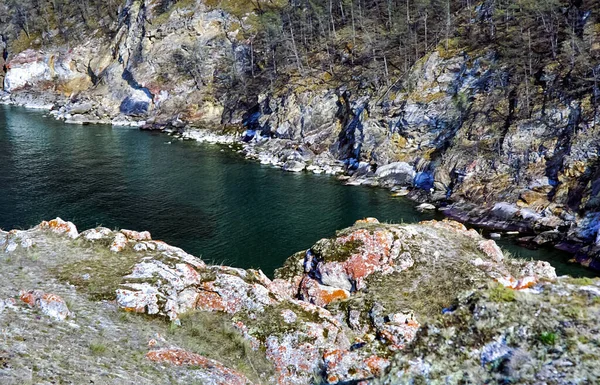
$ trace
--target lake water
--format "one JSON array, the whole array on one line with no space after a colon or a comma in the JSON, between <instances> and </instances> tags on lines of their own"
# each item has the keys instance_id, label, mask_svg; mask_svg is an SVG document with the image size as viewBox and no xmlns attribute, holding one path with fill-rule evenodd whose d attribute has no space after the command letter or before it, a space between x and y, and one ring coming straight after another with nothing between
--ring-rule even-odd
<instances>
[{"instance_id":1,"label":"lake water","mask_svg":"<svg viewBox=\"0 0 600 385\"><path fill-rule=\"evenodd\" d=\"M161 239L207 261L247 268L260 268L269 274L295 252L308 248L316 241L352 224L355 220L369 216L376 217L381 221L410 223L433 218L434 214L416 212L414 202L401 198L391 198L387 190L345 186L334 178L322 175L287 173L275 168L247 161L228 147L176 140L163 134L139 131L135 128L94 125L86 126L68 125L54 120L37 111L0 105L0 229L30 228L43 220L59 216L75 223L80 231L100 225L107 227L150 231L154 239ZM530 251L504 241L503 246L516 255L528 258L550 260L560 274L589 275L593 273L577 265L565 263L569 255L553 250Z\"/></svg>"}]
</instances>

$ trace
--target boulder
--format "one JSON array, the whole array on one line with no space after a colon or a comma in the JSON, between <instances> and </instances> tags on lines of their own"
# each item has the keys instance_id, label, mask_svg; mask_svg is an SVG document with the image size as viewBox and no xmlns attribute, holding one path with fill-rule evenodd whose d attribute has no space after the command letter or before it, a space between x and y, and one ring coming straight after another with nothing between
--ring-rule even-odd
<instances>
[{"instance_id":1,"label":"boulder","mask_svg":"<svg viewBox=\"0 0 600 385\"><path fill-rule=\"evenodd\" d=\"M60 321L63 321L71 314L64 300L57 295L50 293L46 293L39 290L30 290L28 291L21 292L20 299L31 307L34 308L39 308L43 314Z\"/></svg>"},{"instance_id":2,"label":"boulder","mask_svg":"<svg viewBox=\"0 0 600 385\"><path fill-rule=\"evenodd\" d=\"M60 218L42 222L38 225L38 229L49 230L57 234L65 234L69 237L74 239L79 236L76 226L72 222L68 222L64 221Z\"/></svg>"},{"instance_id":3,"label":"boulder","mask_svg":"<svg viewBox=\"0 0 600 385\"><path fill-rule=\"evenodd\" d=\"M91 229L87 230L81 233L81 236L85 239L92 242L100 240L109 238L112 234L113 233L110 229L103 227L97 227L99 228Z\"/></svg>"},{"instance_id":4,"label":"boulder","mask_svg":"<svg viewBox=\"0 0 600 385\"><path fill-rule=\"evenodd\" d=\"M300 161L294 160L288 160L288 161L284 163L282 168L284 171L295 172L299 172L303 171L306 167L306 164Z\"/></svg>"},{"instance_id":5,"label":"boulder","mask_svg":"<svg viewBox=\"0 0 600 385\"><path fill-rule=\"evenodd\" d=\"M376 177L392 181L395 184L401 185L412 186L416 173L412 166L405 162L395 162L382 166L378 167L375 173Z\"/></svg>"},{"instance_id":6,"label":"boulder","mask_svg":"<svg viewBox=\"0 0 600 385\"><path fill-rule=\"evenodd\" d=\"M432 204L426 203L422 203L416 207L418 211L432 211L436 209L436 207Z\"/></svg>"}]
</instances>

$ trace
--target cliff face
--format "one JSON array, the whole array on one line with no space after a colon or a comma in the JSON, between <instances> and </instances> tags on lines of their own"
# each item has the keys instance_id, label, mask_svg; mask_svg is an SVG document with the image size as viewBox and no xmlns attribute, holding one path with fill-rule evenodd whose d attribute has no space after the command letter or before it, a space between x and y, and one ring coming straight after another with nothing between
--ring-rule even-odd
<instances>
[{"instance_id":1,"label":"cliff face","mask_svg":"<svg viewBox=\"0 0 600 385\"><path fill-rule=\"evenodd\" d=\"M598 60L600 41L597 4L593 2L561 2L539 8L526 2L515 10L502 2L486 1L473 8L452 7L453 29L418 53L419 59L406 59L406 73L400 69L403 59L392 50L373 41L367 26L344 16L348 9L332 14L334 45L299 35L293 11L311 11L309 6L276 1L243 6L238 1L126 1L112 17L105 16L96 31L72 21L71 30L81 27L81 41L67 43L43 36L24 45L24 33L3 32L6 49L5 100L17 103L53 106L53 115L69 122L112 122L180 132L189 137L201 137L207 133L243 137L248 155L292 171L345 172L351 176L350 183L416 187L410 194L416 199L434 201L445 207L449 216L488 227L523 231L540 235L524 240L538 244L549 243L579 251L578 260L597 267L600 184L598 169ZM368 60L358 54L361 38L383 52ZM499 17L505 10L517 16Z\"/></svg>"},{"instance_id":2,"label":"cliff face","mask_svg":"<svg viewBox=\"0 0 600 385\"><path fill-rule=\"evenodd\" d=\"M597 370L600 282L589 279L558 278L549 263L517 260L505 256L495 243L453 221L432 221L414 225L382 224L370 217L290 257L272 280L259 271L207 264L182 250L151 238L148 232L99 228L79 232L73 224L57 218L25 231L0 232L0 269L6 282L0 288L0 322L3 332L0 378L6 385L37 381L123 383L283 384L412 383L503 383L508 378L517 383L597 383Z\"/></svg>"}]
</instances>

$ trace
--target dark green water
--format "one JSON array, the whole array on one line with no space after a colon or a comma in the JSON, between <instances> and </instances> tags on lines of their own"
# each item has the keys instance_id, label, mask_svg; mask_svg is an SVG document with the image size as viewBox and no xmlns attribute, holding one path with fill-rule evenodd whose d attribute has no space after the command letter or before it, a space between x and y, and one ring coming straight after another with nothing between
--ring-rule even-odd
<instances>
[{"instance_id":1,"label":"dark green water","mask_svg":"<svg viewBox=\"0 0 600 385\"><path fill-rule=\"evenodd\" d=\"M44 116L41 112L0 105L0 229L29 228L42 220L57 217L73 221L81 231L99 225L108 227L150 231L154 239L164 240L206 260L246 268L260 268L269 274L295 252L309 247L320 238L333 235L336 230L349 226L356 220L368 216L376 217L382 221L409 223L433 218L433 214L423 214L416 211L412 202L402 199L392 199L386 190L341 185L335 178L320 175L287 173L277 169L246 161L227 147L204 145L188 141L174 141L168 136L125 127L67 125ZM556 251L529 251L506 243L512 253L528 258L551 260L560 272L583 276L589 272L579 266L564 263L567 257Z\"/></svg>"}]
</instances>

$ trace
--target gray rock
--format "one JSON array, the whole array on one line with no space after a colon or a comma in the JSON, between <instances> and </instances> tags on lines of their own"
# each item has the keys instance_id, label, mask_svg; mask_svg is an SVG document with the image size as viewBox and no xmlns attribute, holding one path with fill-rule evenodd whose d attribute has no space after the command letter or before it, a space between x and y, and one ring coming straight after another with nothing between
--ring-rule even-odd
<instances>
[{"instance_id":1,"label":"gray rock","mask_svg":"<svg viewBox=\"0 0 600 385\"><path fill-rule=\"evenodd\" d=\"M302 162L294 160L290 160L283 164L282 169L286 171L293 172L299 172L303 171L306 167L306 164Z\"/></svg>"},{"instance_id":2,"label":"gray rock","mask_svg":"<svg viewBox=\"0 0 600 385\"><path fill-rule=\"evenodd\" d=\"M376 177L384 179L392 180L395 184L406 185L412 185L415 177L416 173L413 167L405 162L396 162L386 165L378 167L375 173Z\"/></svg>"},{"instance_id":3,"label":"gray rock","mask_svg":"<svg viewBox=\"0 0 600 385\"><path fill-rule=\"evenodd\" d=\"M492 209L492 214L498 218L504 220L509 220L514 218L519 211L519 208L513 204L506 202L501 202L494 205Z\"/></svg>"},{"instance_id":4,"label":"gray rock","mask_svg":"<svg viewBox=\"0 0 600 385\"><path fill-rule=\"evenodd\" d=\"M422 211L431 211L436 209L437 208L433 205L428 203L423 203L417 206L417 210Z\"/></svg>"}]
</instances>

